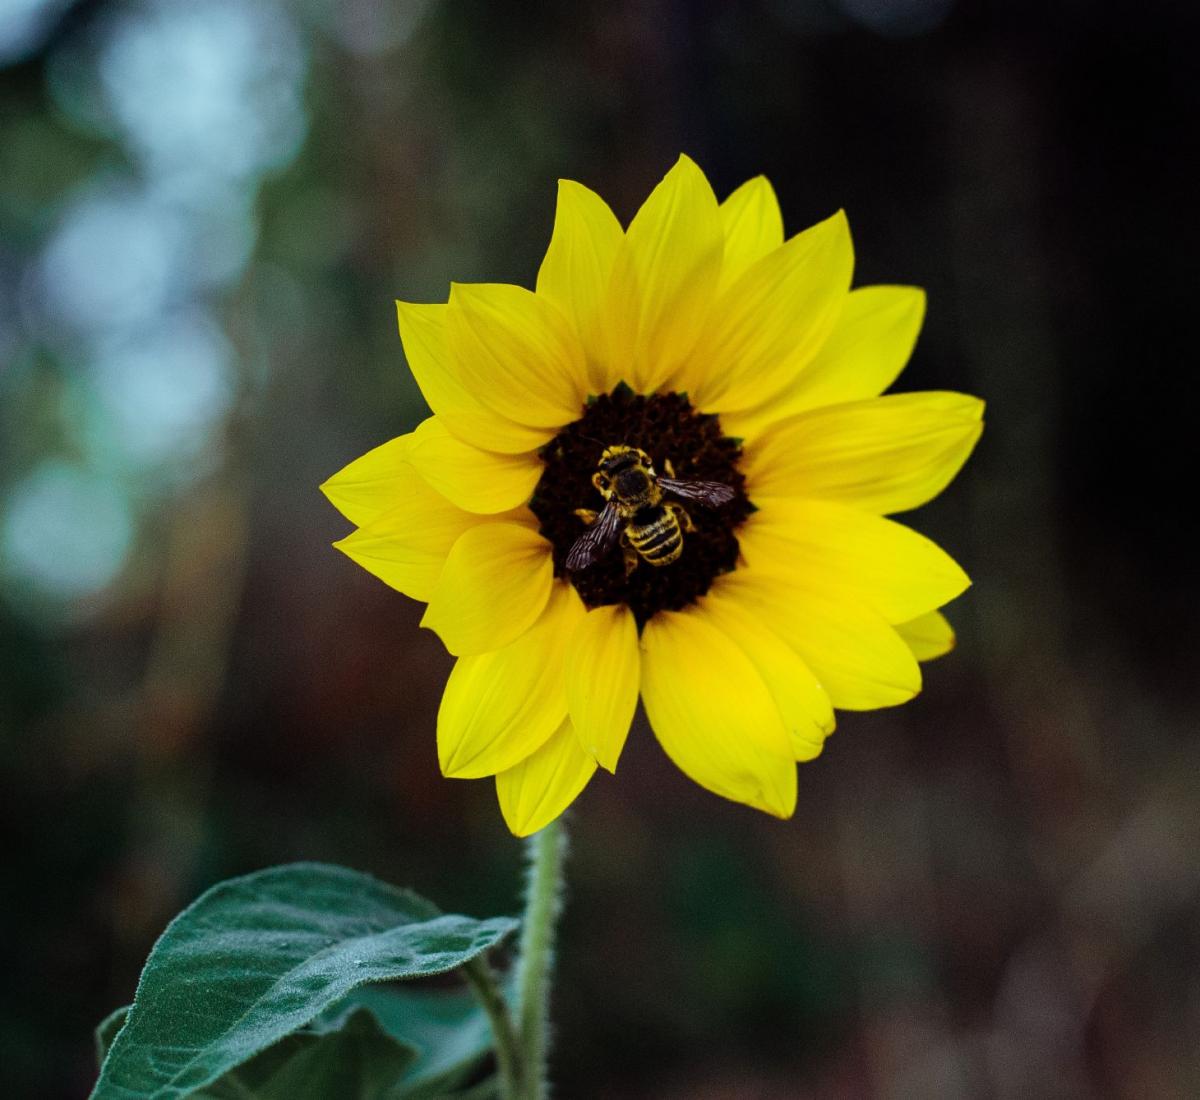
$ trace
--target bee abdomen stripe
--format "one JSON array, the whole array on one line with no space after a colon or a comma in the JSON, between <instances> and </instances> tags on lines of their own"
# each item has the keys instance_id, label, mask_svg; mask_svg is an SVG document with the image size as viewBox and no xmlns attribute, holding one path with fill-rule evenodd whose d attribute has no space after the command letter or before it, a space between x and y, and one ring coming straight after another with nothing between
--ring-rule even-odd
<instances>
[{"instance_id":1,"label":"bee abdomen stripe","mask_svg":"<svg viewBox=\"0 0 1200 1100\"><path fill-rule=\"evenodd\" d=\"M640 552L648 559L655 559L660 558L672 552L681 542L681 538L677 536L663 539L651 545L644 546L639 548Z\"/></svg>"},{"instance_id":2,"label":"bee abdomen stripe","mask_svg":"<svg viewBox=\"0 0 1200 1100\"><path fill-rule=\"evenodd\" d=\"M652 528L644 528L638 533L645 535L644 542L652 542L672 535L676 529L675 525L671 524L665 524L661 525L656 525Z\"/></svg>"},{"instance_id":3,"label":"bee abdomen stripe","mask_svg":"<svg viewBox=\"0 0 1200 1100\"><path fill-rule=\"evenodd\" d=\"M644 538L641 531L635 541L635 545L644 553L648 553L654 550L677 537L677 529L673 527L662 527L647 533Z\"/></svg>"},{"instance_id":4,"label":"bee abdomen stripe","mask_svg":"<svg viewBox=\"0 0 1200 1100\"><path fill-rule=\"evenodd\" d=\"M651 554L642 555L644 560L653 566L668 564L676 560L682 554L682 540Z\"/></svg>"}]
</instances>

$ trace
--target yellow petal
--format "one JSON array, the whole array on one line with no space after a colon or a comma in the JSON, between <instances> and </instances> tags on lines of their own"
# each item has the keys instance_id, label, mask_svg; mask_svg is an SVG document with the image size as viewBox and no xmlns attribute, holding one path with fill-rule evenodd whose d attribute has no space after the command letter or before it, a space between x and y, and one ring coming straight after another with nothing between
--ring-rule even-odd
<instances>
[{"instance_id":1,"label":"yellow petal","mask_svg":"<svg viewBox=\"0 0 1200 1100\"><path fill-rule=\"evenodd\" d=\"M857 400L877 396L890 386L908 362L924 319L926 299L923 289L904 286L868 286L851 291L837 325L811 363L804 369L786 400L789 411L798 412L821 405Z\"/></svg>"},{"instance_id":2,"label":"yellow petal","mask_svg":"<svg viewBox=\"0 0 1200 1100\"><path fill-rule=\"evenodd\" d=\"M587 388L581 349L559 310L549 302L522 287L506 284L454 284L451 291L446 328L454 364L465 387L490 409L515 422L537 428L556 429L580 416Z\"/></svg>"},{"instance_id":3,"label":"yellow petal","mask_svg":"<svg viewBox=\"0 0 1200 1100\"><path fill-rule=\"evenodd\" d=\"M778 423L761 436L746 441L742 466L750 499L761 505L766 499L799 497L840 501L868 511L884 514L912 509L936 496L953 478L971 452L982 431L983 402L973 397L945 391L887 396L813 410Z\"/></svg>"},{"instance_id":4,"label":"yellow petal","mask_svg":"<svg viewBox=\"0 0 1200 1100\"><path fill-rule=\"evenodd\" d=\"M395 507L401 500L402 487L411 476L408 458L414 434L409 433L384 443L351 462L319 487L342 515L357 525L366 524Z\"/></svg>"},{"instance_id":5,"label":"yellow petal","mask_svg":"<svg viewBox=\"0 0 1200 1100\"><path fill-rule=\"evenodd\" d=\"M898 523L834 502L799 500L772 500L749 518L737 534L744 559L754 569L803 579L805 583L835 598L845 598L872 608L891 624L907 621L948 602L968 588L970 580L956 562L932 541Z\"/></svg>"},{"instance_id":6,"label":"yellow petal","mask_svg":"<svg viewBox=\"0 0 1200 1100\"><path fill-rule=\"evenodd\" d=\"M710 310L720 272L724 242L716 197L698 165L683 155L641 206L628 228L627 239L640 298L639 322L632 383L639 392L652 392L663 384L693 351Z\"/></svg>"},{"instance_id":7,"label":"yellow petal","mask_svg":"<svg viewBox=\"0 0 1200 1100\"><path fill-rule=\"evenodd\" d=\"M564 649L586 610L570 584L557 583L542 615L534 625L509 646L491 652L459 658L448 680L439 711L437 733L439 760L443 774L457 778L477 778L509 769L539 748L562 723L567 713L564 667Z\"/></svg>"},{"instance_id":8,"label":"yellow petal","mask_svg":"<svg viewBox=\"0 0 1200 1100\"><path fill-rule=\"evenodd\" d=\"M611 354L607 311L614 264L624 236L620 224L604 200L586 187L569 180L560 180L553 236L537 277L537 294L555 305L572 326L584 351L587 363L588 390L592 393L607 393L619 379L610 375Z\"/></svg>"},{"instance_id":9,"label":"yellow petal","mask_svg":"<svg viewBox=\"0 0 1200 1100\"><path fill-rule=\"evenodd\" d=\"M549 543L528 527L500 521L470 528L453 545L420 625L435 631L451 653L460 656L482 653L499 648L518 638L540 615L550 595L553 570Z\"/></svg>"},{"instance_id":10,"label":"yellow petal","mask_svg":"<svg viewBox=\"0 0 1200 1100\"><path fill-rule=\"evenodd\" d=\"M782 245L784 240L782 214L772 186L765 177L759 176L747 181L735 190L720 206L720 214L724 237L724 254L719 289L726 289L757 260Z\"/></svg>"},{"instance_id":11,"label":"yellow petal","mask_svg":"<svg viewBox=\"0 0 1200 1100\"><path fill-rule=\"evenodd\" d=\"M451 354L446 325L448 306L444 304L419 304L396 301L399 329L408 365L429 406L455 435L471 444L502 453L528 452L537 449L554 434L552 429L533 428L504 417L484 405L463 375Z\"/></svg>"},{"instance_id":12,"label":"yellow petal","mask_svg":"<svg viewBox=\"0 0 1200 1100\"><path fill-rule=\"evenodd\" d=\"M490 514L506 511L528 501L544 467L535 454L508 455L485 451L463 442L451 434L439 417L430 417L419 426L409 448L408 459L427 482L455 504L468 511Z\"/></svg>"},{"instance_id":13,"label":"yellow petal","mask_svg":"<svg viewBox=\"0 0 1200 1100\"><path fill-rule=\"evenodd\" d=\"M639 657L637 627L632 613L625 605L609 605L592 609L579 622L567 646L566 663L567 703L573 724L584 748L608 771L614 771L627 736L637 702L639 685Z\"/></svg>"},{"instance_id":14,"label":"yellow petal","mask_svg":"<svg viewBox=\"0 0 1200 1100\"><path fill-rule=\"evenodd\" d=\"M693 780L717 794L784 818L790 816L796 803L796 775L790 740L774 700L749 658L734 643L706 620L702 608L693 606L679 612L661 612L645 625L642 637L642 692L645 709L659 742L676 765Z\"/></svg>"},{"instance_id":15,"label":"yellow petal","mask_svg":"<svg viewBox=\"0 0 1200 1100\"><path fill-rule=\"evenodd\" d=\"M918 661L930 661L946 654L953 650L956 642L954 630L944 616L939 611L932 611L908 622L897 625L895 629L902 639L909 645Z\"/></svg>"},{"instance_id":16,"label":"yellow petal","mask_svg":"<svg viewBox=\"0 0 1200 1100\"><path fill-rule=\"evenodd\" d=\"M463 511L432 489L411 465L404 464L389 483L395 492L393 509L362 526L334 545L354 561L392 587L415 599L427 601L431 598L451 548L465 531L492 518Z\"/></svg>"},{"instance_id":17,"label":"yellow petal","mask_svg":"<svg viewBox=\"0 0 1200 1100\"><path fill-rule=\"evenodd\" d=\"M819 755L825 739L836 724L830 699L813 673L794 650L737 599L736 590L731 592L719 581L700 602L711 622L737 645L752 662L774 699L789 734L793 757L806 762Z\"/></svg>"},{"instance_id":18,"label":"yellow petal","mask_svg":"<svg viewBox=\"0 0 1200 1100\"><path fill-rule=\"evenodd\" d=\"M777 398L815 354L834 327L847 298L853 267L853 250L845 214L840 211L754 262L730 288L720 295L713 308L711 327L706 331L700 353L707 365L688 388L696 406L706 412L724 413L756 406L769 399Z\"/></svg>"},{"instance_id":19,"label":"yellow petal","mask_svg":"<svg viewBox=\"0 0 1200 1100\"><path fill-rule=\"evenodd\" d=\"M908 362L925 314L925 294L920 288L901 286L868 286L851 291L834 329L811 360L777 398L741 413L726 413L721 422L729 434L747 439L761 433L769 424L815 407L876 397L890 386Z\"/></svg>"},{"instance_id":20,"label":"yellow petal","mask_svg":"<svg viewBox=\"0 0 1200 1100\"><path fill-rule=\"evenodd\" d=\"M621 242L615 258L602 320L605 332L607 353L602 391L610 391L619 382L633 383L636 379L634 369L641 311L641 296L633 251L627 235Z\"/></svg>"},{"instance_id":21,"label":"yellow petal","mask_svg":"<svg viewBox=\"0 0 1200 1100\"><path fill-rule=\"evenodd\" d=\"M541 829L562 814L582 791L597 769L596 760L584 751L568 719L538 750L513 767L496 776L496 787L501 810L509 829L518 837L527 836Z\"/></svg>"},{"instance_id":22,"label":"yellow petal","mask_svg":"<svg viewBox=\"0 0 1200 1100\"><path fill-rule=\"evenodd\" d=\"M837 709L864 710L896 705L914 697L921 688L921 672L909 648L879 614L857 603L833 599L824 594L744 566L724 580L729 590L778 634L798 653L816 676Z\"/></svg>"}]
</instances>

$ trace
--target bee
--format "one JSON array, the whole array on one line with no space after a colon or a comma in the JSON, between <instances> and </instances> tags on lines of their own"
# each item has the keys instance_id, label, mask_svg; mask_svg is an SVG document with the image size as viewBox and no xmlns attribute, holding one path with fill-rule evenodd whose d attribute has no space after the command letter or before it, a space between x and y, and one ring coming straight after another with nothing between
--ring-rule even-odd
<instances>
[{"instance_id":1,"label":"bee","mask_svg":"<svg viewBox=\"0 0 1200 1100\"><path fill-rule=\"evenodd\" d=\"M694 524L681 503L664 499L665 493L707 507L718 507L734 500L735 489L720 482L677 480L669 459L665 464L666 477L658 476L646 451L623 444L606 447L591 480L606 502L601 512L581 508L575 513L589 526L570 548L565 567L574 573L590 567L620 543L627 577L641 560L654 567L663 567L677 560L683 551L683 533L694 531Z\"/></svg>"}]
</instances>

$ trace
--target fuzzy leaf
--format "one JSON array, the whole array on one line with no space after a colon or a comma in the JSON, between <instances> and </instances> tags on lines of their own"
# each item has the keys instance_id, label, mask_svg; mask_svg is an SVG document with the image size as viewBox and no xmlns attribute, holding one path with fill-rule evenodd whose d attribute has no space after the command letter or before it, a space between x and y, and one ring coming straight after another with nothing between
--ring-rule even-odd
<instances>
[{"instance_id":1,"label":"fuzzy leaf","mask_svg":"<svg viewBox=\"0 0 1200 1100\"><path fill-rule=\"evenodd\" d=\"M324 1051L364 1045L389 1062L391 1075L420 1088L482 1053L478 1040L458 1034L459 1026L479 1026L469 1015L442 1028L414 1016L410 997L408 1017L398 1002L358 1003L358 993L343 1009L335 1006L366 984L445 973L480 955L512 933L517 922L503 917L484 921L442 914L425 899L347 869L319 864L295 864L256 873L215 886L175 919L152 950L124 1025L113 1015L100 1026L98 1041L112 1041L92 1100L164 1100L200 1095L229 1097L248 1093L207 1092L233 1069L254 1061L269 1081L274 1074L286 1083L316 1077ZM413 1091L346 1092L340 1077L337 1092L319 1091L312 1096L409 1096ZM293 1076L292 1062L314 1059L307 1073ZM450 1039L462 1044L458 1055L440 1050ZM264 1092L262 1082L252 1090L255 1096L283 1096L277 1091ZM292 1083L288 1097L306 1096Z\"/></svg>"},{"instance_id":2,"label":"fuzzy leaf","mask_svg":"<svg viewBox=\"0 0 1200 1100\"><path fill-rule=\"evenodd\" d=\"M309 1026L281 1040L208 1087L193 1093L193 1100L244 1100L251 1095L261 1100L323 1100L331 1094L345 1100L488 1100L498 1094L495 1077L472 1084L492 1044L489 1020L472 994L464 989L451 991L364 986L326 1011ZM97 1026L95 1037L99 1065L130 1010L123 1006ZM336 1093L330 1088L330 1080L338 1082Z\"/></svg>"}]
</instances>

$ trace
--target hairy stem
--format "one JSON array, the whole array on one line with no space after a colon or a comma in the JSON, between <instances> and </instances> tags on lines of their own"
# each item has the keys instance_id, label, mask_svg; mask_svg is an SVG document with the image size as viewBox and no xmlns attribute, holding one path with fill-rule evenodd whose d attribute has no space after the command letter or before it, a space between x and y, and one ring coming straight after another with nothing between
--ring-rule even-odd
<instances>
[{"instance_id":1,"label":"hairy stem","mask_svg":"<svg viewBox=\"0 0 1200 1100\"><path fill-rule=\"evenodd\" d=\"M517 990L523 1085L522 1100L543 1100L548 1094L546 1072L548 1049L548 1008L556 923L562 905L563 873L566 839L560 821L556 820L532 836L528 842L529 864L517 977Z\"/></svg>"}]
</instances>

